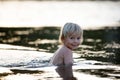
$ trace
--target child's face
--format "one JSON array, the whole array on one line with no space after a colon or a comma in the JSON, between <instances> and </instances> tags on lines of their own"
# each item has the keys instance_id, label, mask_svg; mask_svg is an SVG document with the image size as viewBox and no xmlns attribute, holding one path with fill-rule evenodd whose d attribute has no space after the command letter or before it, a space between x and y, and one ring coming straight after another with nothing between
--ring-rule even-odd
<instances>
[{"instance_id":1,"label":"child's face","mask_svg":"<svg viewBox=\"0 0 120 80\"><path fill-rule=\"evenodd\" d=\"M67 36L67 37L63 39L63 42L65 46L72 50L77 48L80 44L80 42L81 36L78 34L72 34L74 35Z\"/></svg>"}]
</instances>

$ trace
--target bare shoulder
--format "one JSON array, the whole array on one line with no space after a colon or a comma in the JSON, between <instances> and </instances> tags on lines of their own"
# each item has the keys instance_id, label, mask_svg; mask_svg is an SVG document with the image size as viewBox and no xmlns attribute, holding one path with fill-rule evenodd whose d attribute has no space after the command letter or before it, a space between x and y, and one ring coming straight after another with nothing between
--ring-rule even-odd
<instances>
[{"instance_id":1,"label":"bare shoulder","mask_svg":"<svg viewBox=\"0 0 120 80\"><path fill-rule=\"evenodd\" d=\"M65 50L63 46L62 46L58 49L57 50L55 53L57 54L61 54L65 52Z\"/></svg>"}]
</instances>

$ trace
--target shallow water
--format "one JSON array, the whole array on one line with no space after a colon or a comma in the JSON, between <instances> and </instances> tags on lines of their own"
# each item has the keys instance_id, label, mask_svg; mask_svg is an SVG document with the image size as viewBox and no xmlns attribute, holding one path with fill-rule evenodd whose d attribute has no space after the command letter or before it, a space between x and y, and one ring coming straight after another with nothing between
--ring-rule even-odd
<instances>
[{"instance_id":1,"label":"shallow water","mask_svg":"<svg viewBox=\"0 0 120 80\"><path fill-rule=\"evenodd\" d=\"M34 51L29 48L26 47L26 50L22 50L18 49L21 47L14 46L17 48L13 48L17 50L12 50L8 48L12 48L12 46L8 45L1 44L1 46L6 46L6 49L0 49L0 68L0 79L3 80L24 80L28 79L33 80L49 80L47 79L53 80L53 79L57 80L61 80L57 74L55 73L55 69L56 67L49 64L50 57L54 54L46 52ZM79 80L86 80L86 77L89 77L90 80L94 80L92 79L99 80L115 80L119 79L120 75L119 76L120 68L119 66L108 63L103 62L99 61L91 60L87 60L83 58L79 58L79 54L74 53L74 60L75 60L73 68L74 72L74 74L78 79ZM8 46L10 47L7 47ZM83 77L80 77L81 76Z\"/></svg>"},{"instance_id":2,"label":"shallow water","mask_svg":"<svg viewBox=\"0 0 120 80\"><path fill-rule=\"evenodd\" d=\"M58 37L60 29L60 27L49 27L29 28L20 28L16 27L18 28L0 28L0 68L0 78L3 80L18 80L18 78L21 80L21 79L42 80L51 80L55 79L56 80L60 80L59 76L54 72L55 66L49 65L49 61L51 57L55 51L59 46L58 41ZM111 27L106 27L101 29L95 30L84 30L84 39L83 44L79 46L79 48L73 51L74 55L74 64L73 68L75 75L78 79L79 80L86 80L87 76L91 79L90 80L96 79L94 80L119 80L120 76L120 65L119 67L120 57L119 53L120 45L119 40L120 40L119 36L120 32L120 28L119 27L115 27L109 28ZM82 77L79 76L81 75ZM24 79L22 78L25 77Z\"/></svg>"}]
</instances>

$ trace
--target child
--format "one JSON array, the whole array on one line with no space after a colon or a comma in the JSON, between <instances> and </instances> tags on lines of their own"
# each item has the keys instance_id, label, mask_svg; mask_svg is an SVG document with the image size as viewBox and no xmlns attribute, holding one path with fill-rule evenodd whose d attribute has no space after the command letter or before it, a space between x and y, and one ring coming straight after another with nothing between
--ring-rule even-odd
<instances>
[{"instance_id":1,"label":"child","mask_svg":"<svg viewBox=\"0 0 120 80\"><path fill-rule=\"evenodd\" d=\"M52 64L56 66L57 66L56 71L60 76L61 78L62 76L63 80L76 80L76 79L73 75L72 67L73 63L73 59L72 50L76 49L80 44L81 44L83 35L83 31L80 26L74 23L66 23L62 29L60 35L60 37L59 37L62 43L62 45L55 53L51 61Z\"/></svg>"}]
</instances>

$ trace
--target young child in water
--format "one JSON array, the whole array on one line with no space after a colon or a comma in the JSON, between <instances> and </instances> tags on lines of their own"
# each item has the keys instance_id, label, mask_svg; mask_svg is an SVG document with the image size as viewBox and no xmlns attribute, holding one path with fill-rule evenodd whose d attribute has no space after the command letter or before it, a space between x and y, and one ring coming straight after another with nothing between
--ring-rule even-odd
<instances>
[{"instance_id":1,"label":"young child in water","mask_svg":"<svg viewBox=\"0 0 120 80\"><path fill-rule=\"evenodd\" d=\"M63 80L78 80L74 77L72 69L73 61L73 57L72 50L76 49L80 44L81 44L83 35L83 31L79 25L74 23L66 23L61 30L60 37L59 37L62 43L62 45L55 53L52 59L51 58L51 63L56 66L57 66L56 71L60 76L61 78L62 76Z\"/></svg>"}]
</instances>

